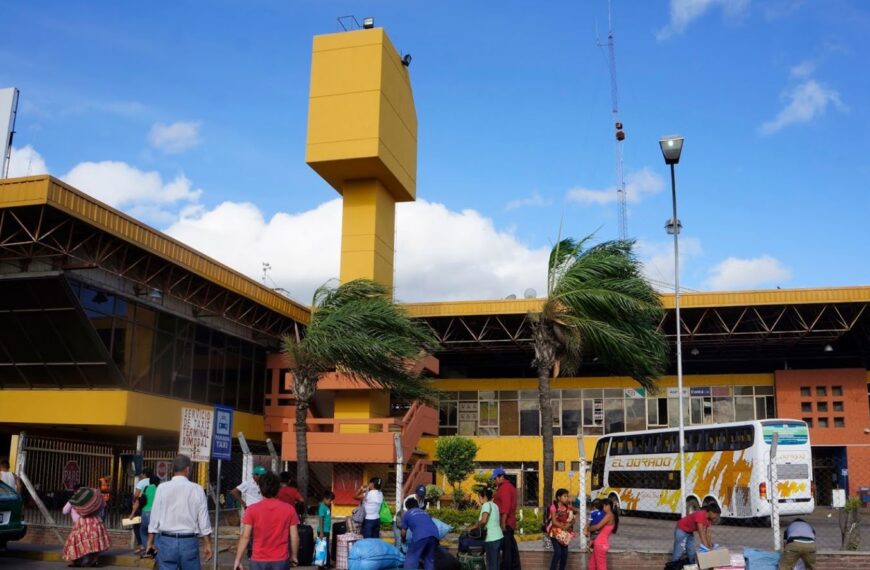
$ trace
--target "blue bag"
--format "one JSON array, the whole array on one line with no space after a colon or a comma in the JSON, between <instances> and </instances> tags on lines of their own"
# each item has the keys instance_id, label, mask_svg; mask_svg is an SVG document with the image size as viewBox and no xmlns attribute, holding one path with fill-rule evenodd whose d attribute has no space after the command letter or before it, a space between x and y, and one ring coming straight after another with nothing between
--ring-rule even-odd
<instances>
[{"instance_id":1,"label":"blue bag","mask_svg":"<svg viewBox=\"0 0 870 570\"><path fill-rule=\"evenodd\" d=\"M396 547L380 539L363 539L354 543L351 547L349 555L349 570L387 570L401 567L404 561L404 558Z\"/></svg>"},{"instance_id":2,"label":"blue bag","mask_svg":"<svg viewBox=\"0 0 870 570\"><path fill-rule=\"evenodd\" d=\"M326 538L317 538L315 542L314 555L313 566L326 566L327 562L327 542Z\"/></svg>"},{"instance_id":3,"label":"blue bag","mask_svg":"<svg viewBox=\"0 0 870 570\"><path fill-rule=\"evenodd\" d=\"M746 566L747 570L778 570L780 555L778 552L772 552L764 551L752 548L744 548L744 558L746 562Z\"/></svg>"}]
</instances>

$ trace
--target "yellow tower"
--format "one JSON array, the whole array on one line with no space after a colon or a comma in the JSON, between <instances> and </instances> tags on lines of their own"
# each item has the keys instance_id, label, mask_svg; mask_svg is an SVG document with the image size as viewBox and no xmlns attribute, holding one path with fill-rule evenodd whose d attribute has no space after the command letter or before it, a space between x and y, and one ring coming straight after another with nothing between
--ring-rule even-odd
<instances>
[{"instance_id":1,"label":"yellow tower","mask_svg":"<svg viewBox=\"0 0 870 570\"><path fill-rule=\"evenodd\" d=\"M315 36L313 46L306 154L306 162L343 196L343 210L340 279L344 282L358 278L368 278L393 288L395 202L416 200L417 119L408 70L382 28L374 28L348 32Z\"/></svg>"}]
</instances>

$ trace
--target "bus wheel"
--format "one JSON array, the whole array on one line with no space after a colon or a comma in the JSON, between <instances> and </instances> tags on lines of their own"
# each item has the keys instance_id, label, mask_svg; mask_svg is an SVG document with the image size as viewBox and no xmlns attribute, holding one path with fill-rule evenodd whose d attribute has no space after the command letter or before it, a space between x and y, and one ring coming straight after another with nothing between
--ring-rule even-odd
<instances>
[{"instance_id":1,"label":"bus wheel","mask_svg":"<svg viewBox=\"0 0 870 570\"><path fill-rule=\"evenodd\" d=\"M697 499L693 497L689 497L686 501L686 511L688 515L696 511L700 510L700 505Z\"/></svg>"},{"instance_id":2,"label":"bus wheel","mask_svg":"<svg viewBox=\"0 0 870 570\"><path fill-rule=\"evenodd\" d=\"M703 502L703 506L715 505L715 506L719 507L719 503L716 499L712 497L707 497Z\"/></svg>"}]
</instances>

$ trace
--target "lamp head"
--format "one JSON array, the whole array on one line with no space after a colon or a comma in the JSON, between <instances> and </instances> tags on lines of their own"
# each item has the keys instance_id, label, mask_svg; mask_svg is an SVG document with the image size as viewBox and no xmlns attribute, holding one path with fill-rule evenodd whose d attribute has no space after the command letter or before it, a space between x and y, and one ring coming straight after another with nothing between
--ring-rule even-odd
<instances>
[{"instance_id":1,"label":"lamp head","mask_svg":"<svg viewBox=\"0 0 870 570\"><path fill-rule=\"evenodd\" d=\"M679 163L682 148L684 140L681 135L668 135L660 139L660 145L666 164L670 165Z\"/></svg>"},{"instance_id":2,"label":"lamp head","mask_svg":"<svg viewBox=\"0 0 870 570\"><path fill-rule=\"evenodd\" d=\"M370 29L374 28L374 18L372 17L365 17L363 20L363 26L361 26L365 29Z\"/></svg>"}]
</instances>

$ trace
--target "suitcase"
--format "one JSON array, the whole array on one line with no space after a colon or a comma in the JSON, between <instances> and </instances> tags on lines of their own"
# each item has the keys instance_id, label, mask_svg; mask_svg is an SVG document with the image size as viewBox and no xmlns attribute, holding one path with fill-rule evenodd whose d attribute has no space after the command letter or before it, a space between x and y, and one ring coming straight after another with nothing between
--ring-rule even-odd
<instances>
[{"instance_id":1,"label":"suitcase","mask_svg":"<svg viewBox=\"0 0 870 570\"><path fill-rule=\"evenodd\" d=\"M349 566L349 554L352 544L363 538L361 534L349 532L337 536L336 561L336 570L348 570Z\"/></svg>"},{"instance_id":2,"label":"suitcase","mask_svg":"<svg viewBox=\"0 0 870 570\"><path fill-rule=\"evenodd\" d=\"M483 552L485 547L485 541L483 540L471 538L466 531L460 534L458 541L458 553L475 553L479 554Z\"/></svg>"},{"instance_id":3,"label":"suitcase","mask_svg":"<svg viewBox=\"0 0 870 570\"><path fill-rule=\"evenodd\" d=\"M333 522L330 535L331 536L330 545L328 552L330 563L334 565L336 558L338 536L345 534L348 530L348 526L346 522L342 520L343 521Z\"/></svg>"},{"instance_id":4,"label":"suitcase","mask_svg":"<svg viewBox=\"0 0 870 570\"><path fill-rule=\"evenodd\" d=\"M299 537L298 560L300 566L308 566L312 565L314 556L314 534L313 529L310 525L304 524L300 524L297 528Z\"/></svg>"},{"instance_id":5,"label":"suitcase","mask_svg":"<svg viewBox=\"0 0 870 570\"><path fill-rule=\"evenodd\" d=\"M470 553L458 553L458 560L463 570L485 570L485 560L484 556Z\"/></svg>"}]
</instances>

